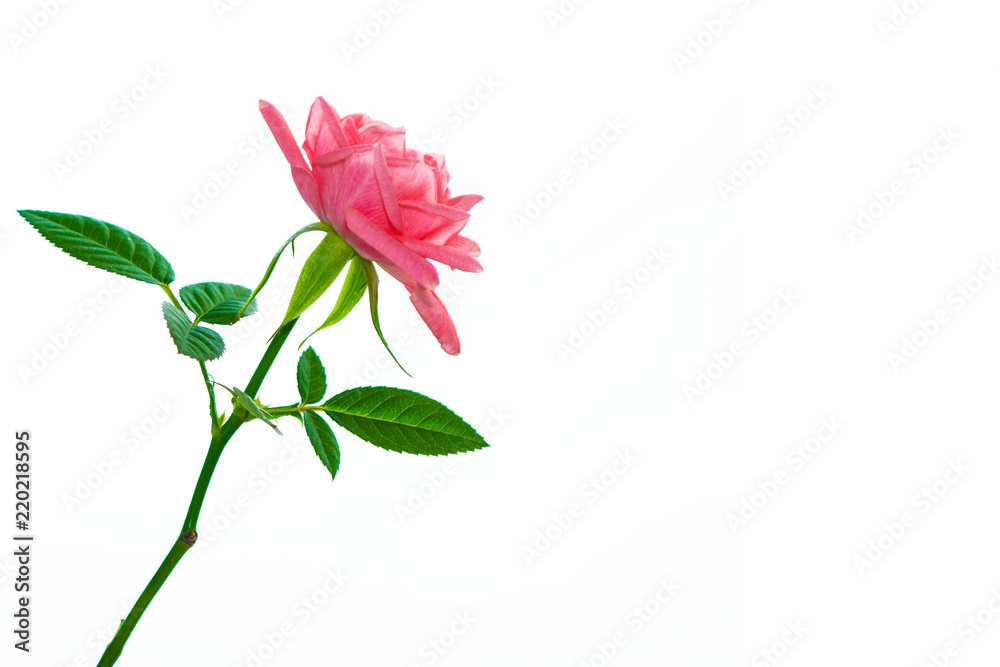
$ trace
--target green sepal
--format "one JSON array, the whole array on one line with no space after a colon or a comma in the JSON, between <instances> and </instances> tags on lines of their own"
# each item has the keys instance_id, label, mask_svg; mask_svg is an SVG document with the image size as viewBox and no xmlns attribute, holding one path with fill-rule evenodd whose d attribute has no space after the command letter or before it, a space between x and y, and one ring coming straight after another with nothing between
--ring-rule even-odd
<instances>
[{"instance_id":1,"label":"green sepal","mask_svg":"<svg viewBox=\"0 0 1000 667\"><path fill-rule=\"evenodd\" d=\"M351 260L346 277L337 301L331 313L323 323L300 343L300 347L313 335L335 324L344 318L357 304L363 296L367 288L367 280L364 267L365 260L359 255L355 255Z\"/></svg>"},{"instance_id":2,"label":"green sepal","mask_svg":"<svg viewBox=\"0 0 1000 667\"><path fill-rule=\"evenodd\" d=\"M282 325L298 317L330 287L344 267L354 254L353 248L338 234L331 229L307 259L303 267L290 300Z\"/></svg>"},{"instance_id":3,"label":"green sepal","mask_svg":"<svg viewBox=\"0 0 1000 667\"><path fill-rule=\"evenodd\" d=\"M378 314L378 285L379 281L377 273L371 261L363 260L362 265L365 274L369 296L370 309L373 325L381 341L393 360L402 371L408 376L412 377L401 364L395 356L384 337L380 326Z\"/></svg>"}]
</instances>

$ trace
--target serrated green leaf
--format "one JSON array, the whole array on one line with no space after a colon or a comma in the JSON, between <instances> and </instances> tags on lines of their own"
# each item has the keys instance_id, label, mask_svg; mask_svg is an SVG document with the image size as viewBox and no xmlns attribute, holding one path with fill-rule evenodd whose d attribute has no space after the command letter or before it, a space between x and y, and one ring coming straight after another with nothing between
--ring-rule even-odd
<instances>
[{"instance_id":1,"label":"serrated green leaf","mask_svg":"<svg viewBox=\"0 0 1000 667\"><path fill-rule=\"evenodd\" d=\"M202 326L193 326L188 317L184 312L169 302L163 302L163 313L171 336L180 354L190 357L203 362L216 359L223 354L225 347L224 341L218 333Z\"/></svg>"},{"instance_id":2,"label":"serrated green leaf","mask_svg":"<svg viewBox=\"0 0 1000 667\"><path fill-rule=\"evenodd\" d=\"M174 272L169 262L144 239L118 226L88 217L78 215L30 210L22 210L18 213L46 239L69 255L90 265L116 274L151 284L167 285L174 280Z\"/></svg>"},{"instance_id":3,"label":"serrated green leaf","mask_svg":"<svg viewBox=\"0 0 1000 667\"><path fill-rule=\"evenodd\" d=\"M331 428L318 413L306 411L302 415L302 421L309 439L316 453L334 480L339 469L340 461L340 452L338 443Z\"/></svg>"},{"instance_id":4,"label":"serrated green leaf","mask_svg":"<svg viewBox=\"0 0 1000 667\"><path fill-rule=\"evenodd\" d=\"M303 343L318 332L335 324L345 317L357 304L363 296L367 288L367 280L364 267L365 260L356 254L351 260L347 275L334 309L325 321L303 341Z\"/></svg>"},{"instance_id":5,"label":"serrated green leaf","mask_svg":"<svg viewBox=\"0 0 1000 667\"><path fill-rule=\"evenodd\" d=\"M340 393L322 405L322 410L336 423L366 441L379 447L396 452L429 455L446 455L476 450L488 446L484 439L468 424L443 405L416 392L388 387L360 387Z\"/></svg>"},{"instance_id":6,"label":"serrated green leaf","mask_svg":"<svg viewBox=\"0 0 1000 667\"><path fill-rule=\"evenodd\" d=\"M371 261L363 260L362 265L365 274L368 290L371 315L374 327L379 337L385 348L399 368L407 375L412 377L400 363L388 345L381 330L378 315L378 286L379 280L374 267Z\"/></svg>"},{"instance_id":7,"label":"serrated green leaf","mask_svg":"<svg viewBox=\"0 0 1000 667\"><path fill-rule=\"evenodd\" d=\"M204 282L186 286L180 289L179 294L180 300L197 316L197 320L213 324L225 325L234 324L234 317L239 313L252 293L249 288L234 284L214 282ZM256 301L252 301L242 314L250 315L256 312Z\"/></svg>"},{"instance_id":8,"label":"serrated green leaf","mask_svg":"<svg viewBox=\"0 0 1000 667\"><path fill-rule=\"evenodd\" d=\"M326 376L324 368L318 356L310 346L300 356L297 367L297 384L300 397L303 405L312 404L322 400L326 391Z\"/></svg>"},{"instance_id":9,"label":"serrated green leaf","mask_svg":"<svg viewBox=\"0 0 1000 667\"><path fill-rule=\"evenodd\" d=\"M354 254L353 248L332 229L324 238L306 260L294 290L282 325L298 317L324 293L332 284L348 261Z\"/></svg>"},{"instance_id":10,"label":"serrated green leaf","mask_svg":"<svg viewBox=\"0 0 1000 667\"><path fill-rule=\"evenodd\" d=\"M239 405L246 409L249 414L252 418L261 420L273 429L277 434L281 435L281 432L272 416L259 406L254 399L238 388L233 387L231 391Z\"/></svg>"}]
</instances>

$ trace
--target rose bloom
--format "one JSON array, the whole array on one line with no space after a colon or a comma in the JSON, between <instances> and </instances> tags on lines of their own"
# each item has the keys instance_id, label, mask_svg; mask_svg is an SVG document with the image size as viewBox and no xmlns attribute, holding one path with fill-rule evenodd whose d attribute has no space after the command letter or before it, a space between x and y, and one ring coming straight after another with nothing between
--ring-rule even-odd
<instances>
[{"instance_id":1,"label":"rose bloom","mask_svg":"<svg viewBox=\"0 0 1000 667\"><path fill-rule=\"evenodd\" d=\"M405 130L374 120L362 113L342 117L320 96L310 108L301 151L281 113L272 105L262 100L259 109L291 167L293 179L304 201L321 221L329 223L361 257L375 262L407 288L413 305L446 352L457 355L461 349L454 323L434 290L440 281L432 260L463 271L480 272L478 244L461 235L473 206L483 199L477 195L451 196L448 189L449 175L443 155L425 154L405 146Z\"/></svg>"}]
</instances>

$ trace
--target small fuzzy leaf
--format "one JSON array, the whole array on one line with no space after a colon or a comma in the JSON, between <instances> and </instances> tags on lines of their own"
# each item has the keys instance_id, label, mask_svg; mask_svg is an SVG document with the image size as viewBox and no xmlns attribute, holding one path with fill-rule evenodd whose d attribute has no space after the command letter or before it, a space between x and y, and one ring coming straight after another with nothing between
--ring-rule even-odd
<instances>
[{"instance_id":1,"label":"small fuzzy leaf","mask_svg":"<svg viewBox=\"0 0 1000 667\"><path fill-rule=\"evenodd\" d=\"M144 239L118 226L88 217L70 214L29 210L22 210L18 213L47 240L71 256L95 267L133 279L152 284L166 285L174 280L174 272L169 262Z\"/></svg>"},{"instance_id":2,"label":"small fuzzy leaf","mask_svg":"<svg viewBox=\"0 0 1000 667\"><path fill-rule=\"evenodd\" d=\"M322 408L331 419L347 430L370 443L387 450L404 453L428 455L444 455L472 451L488 446L484 439L468 424L443 405L425 396L411 391L386 387L360 387L340 393L323 404Z\"/></svg>"},{"instance_id":3,"label":"small fuzzy leaf","mask_svg":"<svg viewBox=\"0 0 1000 667\"><path fill-rule=\"evenodd\" d=\"M180 300L197 316L198 320L212 324L227 325L234 323L234 318L243 308L252 292L249 288L234 284L214 282L205 282L186 286L180 289L179 294ZM247 308L243 311L243 315L252 315L256 310L256 301L252 301Z\"/></svg>"},{"instance_id":4,"label":"small fuzzy leaf","mask_svg":"<svg viewBox=\"0 0 1000 667\"><path fill-rule=\"evenodd\" d=\"M223 354L225 347L224 341L218 333L209 329L199 326L193 326L185 313L169 302L163 302L163 314L167 324L169 332L180 354L190 357L203 362L216 359Z\"/></svg>"},{"instance_id":5,"label":"small fuzzy leaf","mask_svg":"<svg viewBox=\"0 0 1000 667\"><path fill-rule=\"evenodd\" d=\"M297 367L297 384L300 397L303 405L316 403L322 400L326 391L326 377L324 368L318 356L310 346L300 356Z\"/></svg>"},{"instance_id":6,"label":"small fuzzy leaf","mask_svg":"<svg viewBox=\"0 0 1000 667\"><path fill-rule=\"evenodd\" d=\"M331 428L318 413L306 411L302 415L302 421L309 439L316 453L331 475L332 480L336 477L340 463L340 452L338 443Z\"/></svg>"}]
</instances>

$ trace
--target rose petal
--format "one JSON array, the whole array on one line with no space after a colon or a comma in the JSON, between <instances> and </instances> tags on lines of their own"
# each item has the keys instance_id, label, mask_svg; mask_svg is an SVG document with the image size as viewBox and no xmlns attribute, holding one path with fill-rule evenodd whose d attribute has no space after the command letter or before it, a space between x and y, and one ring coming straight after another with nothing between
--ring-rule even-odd
<instances>
[{"instance_id":1,"label":"rose petal","mask_svg":"<svg viewBox=\"0 0 1000 667\"><path fill-rule=\"evenodd\" d=\"M316 155L324 154L350 145L340 126L339 116L325 101L322 97L318 97L311 106L306 123L306 136L303 146L312 161Z\"/></svg>"},{"instance_id":2,"label":"rose petal","mask_svg":"<svg viewBox=\"0 0 1000 667\"><path fill-rule=\"evenodd\" d=\"M403 225L395 189L389 169L386 163L381 144L375 144L374 164L376 177L386 215L396 232L403 233Z\"/></svg>"},{"instance_id":3,"label":"rose petal","mask_svg":"<svg viewBox=\"0 0 1000 667\"><path fill-rule=\"evenodd\" d=\"M400 201L406 200L430 202L437 202L437 184L433 170L421 161L386 159L396 190L397 196Z\"/></svg>"},{"instance_id":4,"label":"rose petal","mask_svg":"<svg viewBox=\"0 0 1000 667\"><path fill-rule=\"evenodd\" d=\"M353 154L372 150L372 146L366 145L353 145L336 149L322 154L316 157L314 161L315 166L323 167L334 166L350 157Z\"/></svg>"},{"instance_id":5,"label":"rose petal","mask_svg":"<svg viewBox=\"0 0 1000 667\"><path fill-rule=\"evenodd\" d=\"M402 213L405 235L409 237L440 245L449 238L463 229L469 218L469 213L440 204L434 204L425 202L399 201Z\"/></svg>"},{"instance_id":6,"label":"rose petal","mask_svg":"<svg viewBox=\"0 0 1000 667\"><path fill-rule=\"evenodd\" d=\"M474 257L478 257L481 253L481 250L478 244L470 238L464 237L456 234L445 243L445 245L467 253Z\"/></svg>"},{"instance_id":7,"label":"rose petal","mask_svg":"<svg viewBox=\"0 0 1000 667\"><path fill-rule=\"evenodd\" d=\"M294 182L300 194L310 208L318 217L323 218L322 213L318 186L286 121L280 112L273 105L263 100L259 100L259 108L280 149L290 164Z\"/></svg>"},{"instance_id":8,"label":"rose petal","mask_svg":"<svg viewBox=\"0 0 1000 667\"><path fill-rule=\"evenodd\" d=\"M385 123L377 121L373 121L359 128L359 135L364 143L372 144L381 143L384 147L386 156L405 156L406 151L405 144L405 130L401 128L395 128Z\"/></svg>"},{"instance_id":9,"label":"rose petal","mask_svg":"<svg viewBox=\"0 0 1000 667\"><path fill-rule=\"evenodd\" d=\"M353 152L344 159L338 160L327 166L317 165L313 173L319 187L320 200L326 217L342 235L348 209L369 190L378 190L374 184L373 159L373 150Z\"/></svg>"},{"instance_id":10,"label":"rose petal","mask_svg":"<svg viewBox=\"0 0 1000 667\"><path fill-rule=\"evenodd\" d=\"M444 305L433 291L425 288L418 288L411 293L410 299L420 316L439 342L446 353L457 356L460 352L460 344L455 326Z\"/></svg>"},{"instance_id":11,"label":"rose petal","mask_svg":"<svg viewBox=\"0 0 1000 667\"><path fill-rule=\"evenodd\" d=\"M346 220L348 229L359 237L412 278L419 285L432 289L438 284L439 278L436 270L427 260L408 248L357 210L352 208L347 211Z\"/></svg>"},{"instance_id":12,"label":"rose petal","mask_svg":"<svg viewBox=\"0 0 1000 667\"><path fill-rule=\"evenodd\" d=\"M461 195L456 197L441 201L441 204L466 212L470 211L472 207L484 200L483 196L477 195Z\"/></svg>"},{"instance_id":13,"label":"rose petal","mask_svg":"<svg viewBox=\"0 0 1000 667\"><path fill-rule=\"evenodd\" d=\"M474 273L483 272L483 267L470 254L449 246L437 245L410 238L402 238L401 242L420 255L429 259L443 263L455 269Z\"/></svg>"}]
</instances>

